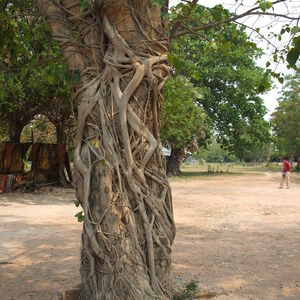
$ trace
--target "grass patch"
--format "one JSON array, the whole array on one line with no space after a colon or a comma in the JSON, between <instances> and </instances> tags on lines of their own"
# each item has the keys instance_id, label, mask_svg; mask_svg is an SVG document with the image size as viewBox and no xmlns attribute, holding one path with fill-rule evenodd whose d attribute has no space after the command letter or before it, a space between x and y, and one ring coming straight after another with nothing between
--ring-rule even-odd
<instances>
[{"instance_id":1,"label":"grass patch","mask_svg":"<svg viewBox=\"0 0 300 300\"><path fill-rule=\"evenodd\" d=\"M263 172L282 172L282 164L272 163L255 164L247 163L223 163L225 164L217 163L206 163L204 164L186 164L182 166L180 172L179 176L170 177L170 181L192 180L195 179L207 180L215 178L221 176L233 176L249 174L253 174Z\"/></svg>"},{"instance_id":2,"label":"grass patch","mask_svg":"<svg viewBox=\"0 0 300 300\"><path fill-rule=\"evenodd\" d=\"M192 299L192 298L198 291L198 282L194 280L192 280L186 284L183 289L177 292L173 295L173 300L179 300Z\"/></svg>"}]
</instances>

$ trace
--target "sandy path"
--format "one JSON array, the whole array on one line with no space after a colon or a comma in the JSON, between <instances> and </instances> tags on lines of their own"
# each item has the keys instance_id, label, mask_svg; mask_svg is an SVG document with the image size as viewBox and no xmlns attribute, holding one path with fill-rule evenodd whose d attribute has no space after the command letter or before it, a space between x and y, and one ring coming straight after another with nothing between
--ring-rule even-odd
<instances>
[{"instance_id":1,"label":"sandy path","mask_svg":"<svg viewBox=\"0 0 300 300\"><path fill-rule=\"evenodd\" d=\"M278 174L270 173L262 173L258 175L251 174L230 176L225 175L194 180L172 182L175 219L177 226L177 234L174 246L174 255L175 283L182 284L184 280L197 279L201 290L222 290L225 294L220 299L300 299L300 176L294 176L294 183L291 190L278 190ZM80 210L73 205L75 197L73 191L60 189L46 192L30 194L8 194L0 196L0 300L50 299L58 291L75 287L80 281L79 271L79 256L81 224L77 223L74 214Z\"/></svg>"},{"instance_id":2,"label":"sandy path","mask_svg":"<svg viewBox=\"0 0 300 300\"><path fill-rule=\"evenodd\" d=\"M75 193L71 190L54 189L53 192L26 194L11 194L1 195L0 201L0 300L23 300L28 299L43 300L50 299L58 291L75 286L80 280L79 271L79 255L81 226L74 216L79 209L74 206ZM1 264L4 262L9 264Z\"/></svg>"},{"instance_id":3,"label":"sandy path","mask_svg":"<svg viewBox=\"0 0 300 300\"><path fill-rule=\"evenodd\" d=\"M179 278L196 279L202 290L219 289L226 291L230 295L225 299L233 299L233 294L245 299L300 299L300 184L298 183L289 190L278 189L278 174L270 173L256 175L228 176L215 177L208 180L180 182L176 182L172 184L177 235L174 247L174 258L175 273Z\"/></svg>"}]
</instances>

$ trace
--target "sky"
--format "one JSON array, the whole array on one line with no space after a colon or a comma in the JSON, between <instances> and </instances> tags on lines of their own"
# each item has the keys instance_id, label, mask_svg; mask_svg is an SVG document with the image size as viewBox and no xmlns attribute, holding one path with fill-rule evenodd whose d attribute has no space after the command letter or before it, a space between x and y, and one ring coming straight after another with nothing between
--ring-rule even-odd
<instances>
[{"instance_id":1,"label":"sky","mask_svg":"<svg viewBox=\"0 0 300 300\"><path fill-rule=\"evenodd\" d=\"M238 21L248 26L256 28L261 28L260 33L267 35L268 31L267 26L272 24L272 31L280 31L283 24L288 22L284 19L279 19L274 23L272 18L265 16L254 16L241 19ZM244 6L238 6L235 0L205 0L207 1L199 0L197 3L207 7L212 7L218 4L222 4L226 8L235 13L235 11L239 14L244 12L255 5L256 0L243 0ZM261 96L269 113L264 117L269 121L270 116L277 106L280 93L282 86L277 79L274 79L274 85L271 91ZM284 14L288 13L291 15L296 16L300 14L300 0L290 0L283 3L275 4L274 12L277 13ZM271 49L268 49L268 43L260 40L252 34L250 29L246 29L248 33L251 37L265 53L257 62L257 65L265 68L266 62L269 61L271 53ZM277 72L281 72L286 75L287 74L292 72L287 69L285 64L281 64L277 65L272 63L269 67ZM285 44L289 41L289 35L285 34L281 42L277 40L271 40L278 47L279 47ZM170 6L175 5L181 1L178 0L170 0Z\"/></svg>"}]
</instances>

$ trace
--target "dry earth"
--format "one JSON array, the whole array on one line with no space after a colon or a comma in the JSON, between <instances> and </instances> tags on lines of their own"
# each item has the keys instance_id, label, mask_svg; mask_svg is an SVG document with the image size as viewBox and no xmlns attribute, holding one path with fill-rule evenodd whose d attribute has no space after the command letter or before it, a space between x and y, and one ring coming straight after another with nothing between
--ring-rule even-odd
<instances>
[{"instance_id":1,"label":"dry earth","mask_svg":"<svg viewBox=\"0 0 300 300\"><path fill-rule=\"evenodd\" d=\"M300 175L293 175L291 190L278 190L279 173L264 172L256 174L226 175L193 177L187 180L172 180L175 219L177 226L177 234L174 247L175 287L193 279L199 282L199 290L221 293L216 299L300 299ZM75 287L80 281L79 271L79 256L81 226L73 216L80 210L73 205L75 197L73 191L56 188L27 194L8 194L0 196L0 300L50 299L59 291Z\"/></svg>"}]
</instances>

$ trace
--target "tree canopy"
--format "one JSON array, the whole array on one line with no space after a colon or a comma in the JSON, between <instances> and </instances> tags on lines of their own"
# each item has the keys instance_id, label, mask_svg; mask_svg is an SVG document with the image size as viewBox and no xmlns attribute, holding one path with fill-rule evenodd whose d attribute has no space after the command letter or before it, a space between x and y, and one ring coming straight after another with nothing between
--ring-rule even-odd
<instances>
[{"instance_id":1,"label":"tree canopy","mask_svg":"<svg viewBox=\"0 0 300 300\"><path fill-rule=\"evenodd\" d=\"M267 111L260 94L271 87L270 75L265 74L264 70L256 65L255 59L261 55L261 51L254 43L249 40L244 28L239 27L235 24L228 24L220 28L213 28L202 34L193 34L181 37L171 43L170 59L177 72L189 77L193 84L201 89L202 96L195 101L204 109L206 114L213 124L213 128L216 140L226 148L234 152L239 157L243 159L245 151L255 147L260 147L270 141L269 124L263 119ZM195 20L202 20L207 17L206 9L201 6L196 6L193 13Z\"/></svg>"},{"instance_id":2,"label":"tree canopy","mask_svg":"<svg viewBox=\"0 0 300 300\"><path fill-rule=\"evenodd\" d=\"M192 148L192 147L205 139L204 125L205 117L205 113L202 107L196 104L195 100L202 97L200 88L194 87L192 83L185 77L181 76L174 76L169 79L164 89L164 97L162 111L162 121L161 136L162 140L169 144L173 149L178 148Z\"/></svg>"},{"instance_id":3,"label":"tree canopy","mask_svg":"<svg viewBox=\"0 0 300 300\"><path fill-rule=\"evenodd\" d=\"M206 121L205 112L201 105L198 105L195 100L202 97L201 88L196 87L184 76L179 75L177 76L173 76L169 79L164 88L163 97L164 95L161 120L162 124L161 129L161 138L164 144L169 146L171 149L171 156L167 162L167 171L169 175L177 175L179 171L179 167L186 150L194 151L198 149L200 145L208 142L207 134L210 128Z\"/></svg>"},{"instance_id":4,"label":"tree canopy","mask_svg":"<svg viewBox=\"0 0 300 300\"><path fill-rule=\"evenodd\" d=\"M51 102L58 98L61 104L68 106L71 95L71 81L65 63L62 58L60 49L51 36L50 27L38 14L35 1L26 1L4 1L3 8L0 13L0 42L1 46L0 53L0 116L3 124L9 122L9 133L11 141L19 141L21 132L24 126L32 120L36 114L42 113L51 107Z\"/></svg>"},{"instance_id":5,"label":"tree canopy","mask_svg":"<svg viewBox=\"0 0 300 300\"><path fill-rule=\"evenodd\" d=\"M281 156L296 157L299 162L300 154L300 71L298 68L295 73L291 75L286 76L285 83L283 87L281 96L279 100L278 106L275 111L272 115L271 121L275 136L276 146L277 150Z\"/></svg>"}]
</instances>

